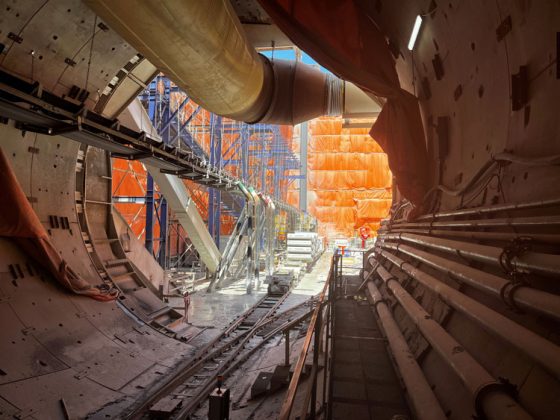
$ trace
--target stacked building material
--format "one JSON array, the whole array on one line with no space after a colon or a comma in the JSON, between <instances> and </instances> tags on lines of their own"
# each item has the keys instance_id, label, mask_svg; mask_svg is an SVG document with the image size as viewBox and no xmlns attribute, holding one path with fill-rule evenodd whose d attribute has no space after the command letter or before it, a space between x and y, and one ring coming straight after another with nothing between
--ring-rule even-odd
<instances>
[{"instance_id":1,"label":"stacked building material","mask_svg":"<svg viewBox=\"0 0 560 420\"><path fill-rule=\"evenodd\" d=\"M287 262L304 263L312 263L318 258L322 251L322 242L316 232L296 232L287 234Z\"/></svg>"}]
</instances>

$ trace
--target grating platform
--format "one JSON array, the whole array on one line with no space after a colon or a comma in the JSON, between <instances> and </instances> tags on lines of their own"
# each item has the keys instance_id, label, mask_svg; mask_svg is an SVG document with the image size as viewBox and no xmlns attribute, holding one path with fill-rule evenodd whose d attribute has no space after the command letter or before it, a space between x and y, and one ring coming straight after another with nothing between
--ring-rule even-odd
<instances>
[{"instance_id":1,"label":"grating platform","mask_svg":"<svg viewBox=\"0 0 560 420\"><path fill-rule=\"evenodd\" d=\"M356 290L359 284L359 276L347 276L346 298L339 298L334 304L334 332L333 343L334 349L332 365L331 387L332 419L364 419L387 420L398 418L399 414L408 419L410 414L403 396L403 391L388 355L386 344L369 304L363 294L358 294L356 300Z\"/></svg>"}]
</instances>

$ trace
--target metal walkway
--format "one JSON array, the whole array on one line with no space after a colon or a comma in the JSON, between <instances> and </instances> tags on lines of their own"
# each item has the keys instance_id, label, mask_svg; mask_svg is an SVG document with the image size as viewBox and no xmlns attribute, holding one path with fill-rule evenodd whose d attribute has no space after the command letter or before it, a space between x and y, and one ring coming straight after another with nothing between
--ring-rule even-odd
<instances>
[{"instance_id":1,"label":"metal walkway","mask_svg":"<svg viewBox=\"0 0 560 420\"><path fill-rule=\"evenodd\" d=\"M173 175L179 178L191 180L202 185L243 197L239 184L239 180L228 172L209 164L204 157L197 156L192 150L180 149L163 143L148 118L141 118L136 130L122 125L120 120L107 118L87 109L84 104L70 98L61 98L43 89L40 83L31 83L0 70L0 117L15 120L15 127L25 132L34 132L52 136L59 135L84 144L100 148L110 152L112 157L141 161L148 167L152 175L158 178L160 185L176 213L186 208L183 220L186 230L208 268L213 272L217 269L221 256L218 249L193 205L189 207L188 191L177 182L170 181L176 177L164 176ZM300 211L286 203L273 198L275 208L300 215ZM134 121L135 116L125 113L120 118L130 123ZM138 112L142 107L133 102Z\"/></svg>"},{"instance_id":2,"label":"metal walkway","mask_svg":"<svg viewBox=\"0 0 560 420\"><path fill-rule=\"evenodd\" d=\"M168 204L199 254L202 261L211 273L216 272L221 258L221 254L197 209L195 204L182 180L175 176L160 172L158 168L148 163L145 163L146 168L151 175L163 194ZM140 131L155 132L154 128L139 100L135 99L121 116L122 121L129 127Z\"/></svg>"},{"instance_id":3,"label":"metal walkway","mask_svg":"<svg viewBox=\"0 0 560 420\"><path fill-rule=\"evenodd\" d=\"M363 293L356 293L360 283L359 276L344 276L342 281L346 283L346 296L338 298L334 304L333 358L332 359L330 385L331 419L366 419L385 420L396 419L400 415L410 419L410 414L404 399L403 390L388 354L386 342L378 326L370 305Z\"/></svg>"}]
</instances>

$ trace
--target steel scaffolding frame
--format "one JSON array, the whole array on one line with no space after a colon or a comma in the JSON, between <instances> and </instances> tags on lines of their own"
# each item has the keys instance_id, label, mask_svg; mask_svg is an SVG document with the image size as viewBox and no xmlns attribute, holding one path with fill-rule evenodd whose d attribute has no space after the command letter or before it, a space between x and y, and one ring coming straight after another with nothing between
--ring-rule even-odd
<instances>
[{"instance_id":1,"label":"steel scaffolding frame","mask_svg":"<svg viewBox=\"0 0 560 420\"><path fill-rule=\"evenodd\" d=\"M302 213L298 210L273 196L280 196L281 188L268 194L246 185L235 176L225 169L222 161L223 153L218 157L217 166L210 164L209 160L196 154L193 136L181 131L186 125L184 120L178 120L173 133L173 122L168 124L169 118L162 125L171 130L170 141L177 141L177 146L170 145L139 128L134 129L122 125L118 119L109 119L76 103L54 95L37 84L32 84L16 76L0 71L1 78L0 89L3 98L0 102L0 109L5 117L14 120L17 127L22 130L50 135L59 135L84 144L101 148L111 153L111 157L141 162L151 167L160 174L171 174L221 191L220 207L225 204L226 192L232 197L232 204L244 197L244 201L252 200L256 206L263 206L266 201L272 203L276 209L298 218ZM271 185L263 168L272 166L272 175L277 177L277 184L282 187L282 182L289 182L287 174L280 172L291 159L281 158L280 170L269 163L261 162L261 181L264 176L263 186ZM253 150L247 143L247 177L254 175L249 165L254 166L254 161L249 160L250 152L254 155L258 149ZM260 147L262 157L277 151L282 152L282 142L277 139L278 149ZM222 119L221 129L222 135L239 123ZM167 90L164 82L162 92L157 96L170 98L175 87L170 84ZM182 112L168 106L169 116L174 118ZM256 138L277 129L272 126L257 133ZM203 122L196 125L206 130L210 129L210 125ZM185 119L194 120L194 109ZM266 142L273 142L274 136L268 136ZM153 106L152 119L157 115ZM147 89L149 93L152 86L157 87L151 84ZM182 147L184 137L186 145ZM146 103L149 109L149 99Z\"/></svg>"},{"instance_id":2,"label":"steel scaffolding frame","mask_svg":"<svg viewBox=\"0 0 560 420\"><path fill-rule=\"evenodd\" d=\"M281 131L279 126L267 124L248 124L234 121L209 113L196 104L166 77L160 74L149 85L140 97L154 126L165 144L179 148L187 148L217 171L225 171L237 177L245 186L254 185L255 189L280 201L285 201L289 184L302 176L294 173L300 170L300 158L292 151L290 140ZM197 184L198 186L188 185L189 190L202 215L215 242L219 247L222 226L226 217L233 226L245 205L244 197ZM256 245L260 248L264 246L263 238L259 238ZM209 134L209 143L200 140Z\"/></svg>"}]
</instances>

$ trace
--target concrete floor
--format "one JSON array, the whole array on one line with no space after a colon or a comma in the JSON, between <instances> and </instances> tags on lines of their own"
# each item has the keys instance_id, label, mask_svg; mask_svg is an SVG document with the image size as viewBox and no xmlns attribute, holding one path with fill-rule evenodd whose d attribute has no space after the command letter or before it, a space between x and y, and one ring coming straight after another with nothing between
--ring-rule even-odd
<instances>
[{"instance_id":1,"label":"concrete floor","mask_svg":"<svg viewBox=\"0 0 560 420\"><path fill-rule=\"evenodd\" d=\"M285 347L284 338L279 336L254 354L236 373L226 380L225 386L231 388L231 404L230 419L237 420L276 418L284 398L284 389L270 395L250 401L251 386L260 373L266 371L273 371L276 366L285 363ZM332 254L326 253L318 260L311 273L306 273L300 282L283 304L280 309L282 311L298 304L321 292L327 278ZM234 309L242 307L247 304L247 308L257 299L256 295L245 295L235 292L245 288L243 280L235 285L230 286L232 291L227 292L223 290L214 295L199 294L200 303L212 306L228 304L231 308L216 308L215 312L220 316L224 313L237 314ZM305 331L291 331L290 362L293 366L298 359ZM207 322L209 314L214 309L206 308L193 318L193 324L198 325L198 320ZM196 418L207 418L208 406L206 402L196 414Z\"/></svg>"},{"instance_id":2,"label":"concrete floor","mask_svg":"<svg viewBox=\"0 0 560 420\"><path fill-rule=\"evenodd\" d=\"M208 283L201 284L196 287L195 292L191 294L191 302L188 313L188 320L189 326L180 332L185 337L188 343L198 348L217 336L232 320L246 311L266 294L267 285L261 285L260 289L249 295L246 292L246 286L245 279L241 279L211 293L206 292ZM311 273L306 273L302 279L279 309L286 310L320 293L326 279L330 265L331 253L325 253L316 263ZM173 298L169 298L169 304L181 313L184 313L184 303L182 298ZM264 274L261 274L261 282L264 278Z\"/></svg>"},{"instance_id":3,"label":"concrete floor","mask_svg":"<svg viewBox=\"0 0 560 420\"><path fill-rule=\"evenodd\" d=\"M245 278L212 293L205 292L209 283L204 283L196 287L195 292L191 294L191 302L188 313L188 327L180 331L187 341L196 348L202 346L220 334L223 329L234 319L246 311L265 295L266 290L265 286L249 295L246 292ZM184 303L182 298L169 298L169 304L180 312L184 314Z\"/></svg>"}]
</instances>

